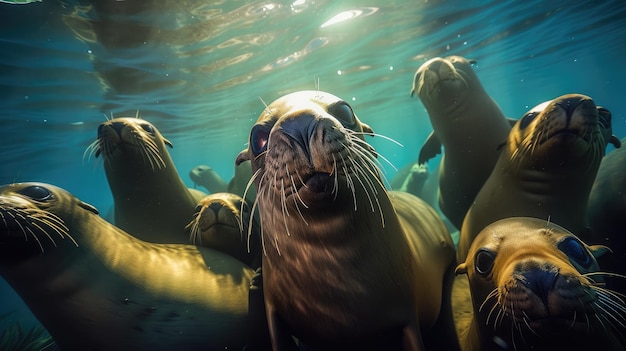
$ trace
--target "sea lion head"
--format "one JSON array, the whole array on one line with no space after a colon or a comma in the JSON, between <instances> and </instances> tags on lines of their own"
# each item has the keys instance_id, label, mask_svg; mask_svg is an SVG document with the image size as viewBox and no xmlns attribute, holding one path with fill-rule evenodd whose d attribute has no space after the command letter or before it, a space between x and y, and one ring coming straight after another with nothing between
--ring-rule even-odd
<instances>
[{"instance_id":1,"label":"sea lion head","mask_svg":"<svg viewBox=\"0 0 626 351\"><path fill-rule=\"evenodd\" d=\"M522 167L529 170L538 171L553 170L558 169L567 172L572 169L577 169L584 165L586 172L597 172L601 160L605 153L606 144L610 142L617 146L618 139L611 135L610 124L610 111L598 108L590 97L579 94L567 94L541 104L532 109L519 119L510 132L508 140L505 144L507 153L513 161L514 167Z\"/></svg>"},{"instance_id":2,"label":"sea lion head","mask_svg":"<svg viewBox=\"0 0 626 351\"><path fill-rule=\"evenodd\" d=\"M170 163L169 154L166 150L165 145L173 147L172 143L163 137L155 126L145 120L135 117L122 117L110 119L99 125L97 138L87 149L84 153L94 154L96 158L102 154L106 168L108 167L118 159L123 159L125 165L132 164L149 165L152 171L163 169Z\"/></svg>"},{"instance_id":3,"label":"sea lion head","mask_svg":"<svg viewBox=\"0 0 626 351\"><path fill-rule=\"evenodd\" d=\"M75 233L70 233L71 221L80 220L80 216L98 214L98 210L92 206L79 200L62 189L48 184L40 183L15 183L0 187L0 237L0 263L14 263L35 256L44 254L49 250L59 246L68 244L78 246L74 237ZM81 210L87 210L87 215Z\"/></svg>"},{"instance_id":4,"label":"sea lion head","mask_svg":"<svg viewBox=\"0 0 626 351\"><path fill-rule=\"evenodd\" d=\"M410 94L412 96L416 93L424 104L427 110L442 108L454 108L454 106L462 106L462 102L468 98L468 94L478 89L483 90L482 86L472 67L476 62L475 60L469 60L460 56L449 56L444 58L436 57L429 60L420 66L414 75L413 84Z\"/></svg>"},{"instance_id":5,"label":"sea lion head","mask_svg":"<svg viewBox=\"0 0 626 351\"><path fill-rule=\"evenodd\" d=\"M374 150L364 141L364 135L372 133L372 129L360 121L347 102L331 94L319 91L299 91L282 97L270 104L261 114L250 133L249 147L238 155L236 164L248 160L252 161L253 178L257 188L257 197L255 203L262 207L271 203L273 208L282 209L282 215L277 212L277 216L302 218L306 222L301 210L306 208L308 214L333 212L332 204L341 203L357 203L356 187L365 187L371 203L375 201L372 192L376 191L380 181L379 170L373 160ZM346 196L350 201L336 200ZM261 223L265 223L266 218L261 218Z\"/></svg>"},{"instance_id":6,"label":"sea lion head","mask_svg":"<svg viewBox=\"0 0 626 351\"><path fill-rule=\"evenodd\" d=\"M226 192L211 194L201 200L196 208L193 219L186 227L190 233L190 241L193 245L208 247L228 254L249 265L254 260L253 253L257 251L256 247L260 240L260 228L254 217L250 217L250 206L238 195Z\"/></svg>"},{"instance_id":7,"label":"sea lion head","mask_svg":"<svg viewBox=\"0 0 626 351\"><path fill-rule=\"evenodd\" d=\"M601 246L588 246L564 228L544 220L525 217L512 217L495 222L483 229L471 245L466 261L457 267L457 273L467 273L470 283L475 316L483 337L492 334L503 340L510 348L514 345L528 349L556 342L566 336L576 338L608 333L611 328L624 324L626 317L626 307L616 294L603 288L603 280L596 258L608 252L608 248Z\"/></svg>"}]
</instances>

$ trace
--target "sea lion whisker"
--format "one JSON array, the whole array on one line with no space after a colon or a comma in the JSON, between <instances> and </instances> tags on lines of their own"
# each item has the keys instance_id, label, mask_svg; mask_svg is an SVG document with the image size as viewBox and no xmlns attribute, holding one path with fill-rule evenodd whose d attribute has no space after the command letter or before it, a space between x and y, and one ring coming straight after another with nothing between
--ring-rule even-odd
<instances>
[{"instance_id":1,"label":"sea lion whisker","mask_svg":"<svg viewBox=\"0 0 626 351\"><path fill-rule=\"evenodd\" d=\"M250 178L247 183L244 190L242 197L243 201L241 203L239 214L240 217L243 216L244 210L245 200L249 190L259 176L262 172L262 170L261 169L257 169ZM255 202L256 202L258 197L255 197L254 203ZM240 229L243 233L243 227L240 227ZM252 217L253 216L253 212L252 211L251 216ZM240 221L241 225L244 222Z\"/></svg>"},{"instance_id":2,"label":"sea lion whisker","mask_svg":"<svg viewBox=\"0 0 626 351\"><path fill-rule=\"evenodd\" d=\"M619 301L619 303L626 306L626 303L623 301L626 297L626 295L622 293L617 291L604 288L596 285L592 285L591 287L597 292L602 292L611 296Z\"/></svg>"},{"instance_id":3,"label":"sea lion whisker","mask_svg":"<svg viewBox=\"0 0 626 351\"><path fill-rule=\"evenodd\" d=\"M625 308L609 298L605 296L599 296L599 298L594 304L599 307L602 305L606 307L606 311L610 310L613 313L608 313L608 317L609 316L623 328L626 326L623 322L625 321L625 312L626 312Z\"/></svg>"},{"instance_id":4,"label":"sea lion whisker","mask_svg":"<svg viewBox=\"0 0 626 351\"><path fill-rule=\"evenodd\" d=\"M294 190L294 192L293 201L297 211L299 214L304 223L308 226L308 223L304 217L302 213L298 204L298 201L303 204L304 208L308 208L308 207L300 196L298 191ZM294 187L294 180L293 176L289 173L290 180L291 178L292 187Z\"/></svg>"},{"instance_id":5,"label":"sea lion whisker","mask_svg":"<svg viewBox=\"0 0 626 351\"><path fill-rule=\"evenodd\" d=\"M481 304L478 310L480 313L487 302L487 301L495 297L498 293L498 289L496 288L494 288L486 297L484 301Z\"/></svg>"},{"instance_id":6,"label":"sea lion whisker","mask_svg":"<svg viewBox=\"0 0 626 351\"><path fill-rule=\"evenodd\" d=\"M367 168L367 172L373 176L377 181L381 187L381 188L385 189L386 187L384 184L389 184L389 182L384 175L380 171L380 169L372 159L366 155L365 155L357 149L351 150L356 153L357 159L362 161L365 165L360 167L370 166ZM384 179L384 183L383 182L381 179Z\"/></svg>"},{"instance_id":7,"label":"sea lion whisker","mask_svg":"<svg viewBox=\"0 0 626 351\"><path fill-rule=\"evenodd\" d=\"M96 152L97 150L99 153L100 145L100 141L101 140L97 139L95 140L89 144L83 153L82 158L82 164L85 164L85 156L87 156L87 161L91 160L91 159Z\"/></svg>"},{"instance_id":8,"label":"sea lion whisker","mask_svg":"<svg viewBox=\"0 0 626 351\"><path fill-rule=\"evenodd\" d=\"M359 174L357 174L356 178L361 185L367 197L370 204L371 211L375 213L374 202L371 197L373 197L377 205L378 211L381 216L382 226L385 226L384 218L380 204L377 196L376 195L376 190L371 182L367 176L357 163L354 163L355 168ZM367 187L361 178L366 178L366 183L368 183ZM370 195L370 189L373 192ZM358 175L362 175L362 177Z\"/></svg>"},{"instance_id":9,"label":"sea lion whisker","mask_svg":"<svg viewBox=\"0 0 626 351\"><path fill-rule=\"evenodd\" d=\"M281 198L281 210L283 219L283 223L285 227L286 233L287 231L287 236L291 236L291 235L288 224L287 223L287 217L291 217L290 216L287 206L287 201L285 192L284 179L281 179L281 192L280 190Z\"/></svg>"},{"instance_id":10,"label":"sea lion whisker","mask_svg":"<svg viewBox=\"0 0 626 351\"><path fill-rule=\"evenodd\" d=\"M594 303L593 306L597 308L604 313L600 313L604 318L606 322L610 324L615 329L615 325L606 317L609 316L623 327L625 325L618 320L617 321L616 317L611 314L610 311L603 307L602 304L598 303ZM608 331L606 328L604 329ZM603 305L606 306L606 304Z\"/></svg>"},{"instance_id":11,"label":"sea lion whisker","mask_svg":"<svg viewBox=\"0 0 626 351\"><path fill-rule=\"evenodd\" d=\"M138 139L140 138L134 139L140 147L142 152L145 156L150 162L153 171L155 171L155 164L157 169L163 169L166 167L163 159L160 154L160 153L156 144L151 138L145 137L144 140L146 142L142 142Z\"/></svg>"},{"instance_id":12,"label":"sea lion whisker","mask_svg":"<svg viewBox=\"0 0 626 351\"><path fill-rule=\"evenodd\" d=\"M395 144L400 147L404 147L404 145L392 138L385 135L376 133L368 132L363 132L348 130L350 134L355 135L361 135L366 136L379 137L383 139L391 142Z\"/></svg>"},{"instance_id":13,"label":"sea lion whisker","mask_svg":"<svg viewBox=\"0 0 626 351\"><path fill-rule=\"evenodd\" d=\"M38 244L39 247L42 254L44 253L44 249L42 244L38 237L29 227L26 228L28 231ZM26 240L27 241L28 241L27 239L26 232L25 232L23 227L18 222L18 224L23 230L25 234Z\"/></svg>"},{"instance_id":14,"label":"sea lion whisker","mask_svg":"<svg viewBox=\"0 0 626 351\"><path fill-rule=\"evenodd\" d=\"M530 318L529 317L524 310L523 312L522 310L522 320L530 332L537 336L539 336L539 335L532 327L528 322ZM522 339L524 339L523 336L522 334ZM575 322L575 319L574 320Z\"/></svg>"}]
</instances>

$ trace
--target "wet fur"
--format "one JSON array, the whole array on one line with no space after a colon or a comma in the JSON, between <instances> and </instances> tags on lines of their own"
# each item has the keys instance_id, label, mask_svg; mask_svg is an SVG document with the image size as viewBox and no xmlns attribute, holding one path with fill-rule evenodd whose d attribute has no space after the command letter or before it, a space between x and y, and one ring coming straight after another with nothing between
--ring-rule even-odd
<instances>
[{"instance_id":1,"label":"wet fur","mask_svg":"<svg viewBox=\"0 0 626 351\"><path fill-rule=\"evenodd\" d=\"M138 238L151 242L164 243L188 243L188 237L185 232L185 226L192 217L196 205L206 194L194 189L188 189L180 177L165 146L173 145L160 134L156 127L144 120L137 118L114 118L100 125L97 139L86 150L87 155L103 156L105 170L114 200L115 224Z\"/></svg>"},{"instance_id":2,"label":"wet fur","mask_svg":"<svg viewBox=\"0 0 626 351\"><path fill-rule=\"evenodd\" d=\"M251 147L240 154L238 161L252 160L257 193L252 212L258 207L261 222L263 245L263 277L269 324L275 350L288 349L291 334L312 347L326 350L350 348L366 349L387 348L423 349L422 337L427 345L454 345L456 341L439 337L431 338L420 332L434 327L441 332L447 328L454 334L449 312L449 285L454 259L453 246L446 228L433 210L419 199L409 194L394 195L386 192L371 148L364 140L363 134L371 133L371 129L358 121L350 110L351 116L330 111L340 99L324 92L300 92L283 97L268 106L251 132ZM304 140L297 134L305 129L308 136ZM265 145L266 149L254 149L254 145ZM421 226L433 225L428 232ZM423 231L432 235L418 236Z\"/></svg>"}]
</instances>

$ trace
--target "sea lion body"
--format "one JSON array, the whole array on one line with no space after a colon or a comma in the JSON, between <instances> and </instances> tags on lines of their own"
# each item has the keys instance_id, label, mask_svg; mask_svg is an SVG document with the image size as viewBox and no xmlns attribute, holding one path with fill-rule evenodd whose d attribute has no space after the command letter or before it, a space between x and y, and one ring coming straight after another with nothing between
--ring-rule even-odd
<instances>
[{"instance_id":1,"label":"sea lion body","mask_svg":"<svg viewBox=\"0 0 626 351\"><path fill-rule=\"evenodd\" d=\"M237 161L252 160L257 193L255 205L259 211L264 249L263 262L263 283L270 334L275 350L288 349L292 335L313 348L323 350L352 348L361 349L388 349L423 350L423 343L454 349L457 340L430 338L422 330L450 331L454 335L449 304L450 267L454 264L454 250L450 236L441 220L433 210L419 198L407 193L387 193L381 181L379 171L371 157L374 151L364 140L363 134L372 133L371 128L361 123L346 102L328 93L317 91L302 91L283 96L267 106L251 131L249 147L240 154Z\"/></svg>"},{"instance_id":2,"label":"sea lion body","mask_svg":"<svg viewBox=\"0 0 626 351\"><path fill-rule=\"evenodd\" d=\"M460 229L465 215L476 195L494 167L500 153L497 146L505 140L511 128L511 122L507 120L496 102L488 95L471 66L471 62L460 56L452 56L444 58L433 58L422 65L415 74L411 96L416 92L427 111L434 130L420 151L418 162L423 164L441 152L441 146L445 150L441 160L439 172L439 207L456 228Z\"/></svg>"},{"instance_id":3,"label":"sea lion body","mask_svg":"<svg viewBox=\"0 0 626 351\"><path fill-rule=\"evenodd\" d=\"M238 259L254 269L261 266L260 227L257 217L250 216L250 206L238 195L230 193L215 193L203 198L198 204L194 218L187 226L190 232L190 242L195 245L208 247L230 255Z\"/></svg>"},{"instance_id":4,"label":"sea lion body","mask_svg":"<svg viewBox=\"0 0 626 351\"><path fill-rule=\"evenodd\" d=\"M609 251L604 246L588 246L565 228L541 219L526 217L510 217L491 224L482 230L471 245L466 261L457 268L457 273L467 273L472 296L474 317L466 335L461 336L462 351L529 350L625 350L625 335L626 307L618 295L602 287L602 277L596 258Z\"/></svg>"},{"instance_id":5,"label":"sea lion body","mask_svg":"<svg viewBox=\"0 0 626 351\"><path fill-rule=\"evenodd\" d=\"M429 176L428 165L426 164L413 163L409 164L401 169L394 178L391 179L390 184L390 189L396 191L401 191L410 193L424 200L423 193L424 186Z\"/></svg>"},{"instance_id":6,"label":"sea lion body","mask_svg":"<svg viewBox=\"0 0 626 351\"><path fill-rule=\"evenodd\" d=\"M605 135L611 135L610 124L606 128L597 107L591 98L578 94L567 94L541 105L525 114L514 126L493 171L476 197L463 223L457 256L459 262L463 262L467 251L474 237L487 225L503 218L518 216L532 217L550 221L561 225L587 241L585 236L588 231L585 218L588 196L601 160L608 142L613 142L614 137L605 140Z\"/></svg>"},{"instance_id":7,"label":"sea lion body","mask_svg":"<svg viewBox=\"0 0 626 351\"><path fill-rule=\"evenodd\" d=\"M207 195L199 190L186 188L166 148L172 144L160 134L156 127L143 119L122 117L109 120L98 127L98 139L91 146L97 156L102 153L107 179L113 195L115 225L142 240L158 243L188 243L188 237L185 232L185 226L191 218L198 201Z\"/></svg>"},{"instance_id":8,"label":"sea lion body","mask_svg":"<svg viewBox=\"0 0 626 351\"><path fill-rule=\"evenodd\" d=\"M594 236L589 242L607 245L612 249L613 255L601 260L601 267L607 271L626 275L626 237L624 228L626 227L626 148L621 148L609 152L602 160L590 192L589 201L587 207L587 217ZM621 292L626 294L626 283L621 279L606 279L609 285L618 284L614 287ZM626 143L626 137L620 143Z\"/></svg>"},{"instance_id":9,"label":"sea lion body","mask_svg":"<svg viewBox=\"0 0 626 351\"><path fill-rule=\"evenodd\" d=\"M248 300L253 270L234 258L213 250L190 245L146 243L133 237L99 217L95 208L77 199L62 189L42 183L21 183L0 187L0 213L4 219L0 224L0 274L11 284L50 333L61 350L166 350L180 348L187 350L218 350L240 348L246 344L252 330L260 327L249 325Z\"/></svg>"},{"instance_id":10,"label":"sea lion body","mask_svg":"<svg viewBox=\"0 0 626 351\"><path fill-rule=\"evenodd\" d=\"M200 165L195 167L189 172L189 176L195 185L199 185L207 189L209 193L220 193L228 191L228 184L214 169L209 166L205 165Z\"/></svg>"}]
</instances>

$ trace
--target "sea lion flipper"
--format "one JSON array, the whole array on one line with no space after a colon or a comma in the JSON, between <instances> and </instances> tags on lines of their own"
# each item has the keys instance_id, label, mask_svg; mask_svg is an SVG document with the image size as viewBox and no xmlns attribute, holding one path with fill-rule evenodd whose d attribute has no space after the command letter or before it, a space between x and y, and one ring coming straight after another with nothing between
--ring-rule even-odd
<instances>
[{"instance_id":1,"label":"sea lion flipper","mask_svg":"<svg viewBox=\"0 0 626 351\"><path fill-rule=\"evenodd\" d=\"M442 146L440 141L437 135L433 132L430 133L420 151L418 162L418 164L423 164L437 155L441 153Z\"/></svg>"}]
</instances>

